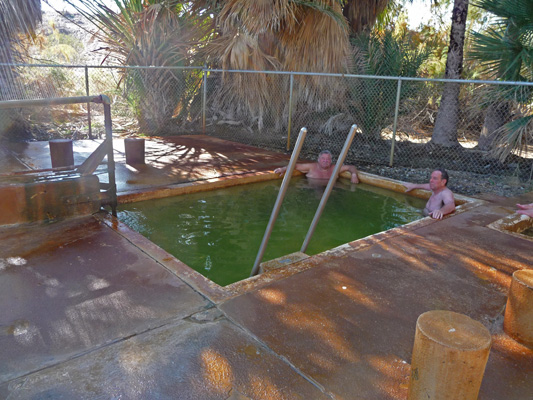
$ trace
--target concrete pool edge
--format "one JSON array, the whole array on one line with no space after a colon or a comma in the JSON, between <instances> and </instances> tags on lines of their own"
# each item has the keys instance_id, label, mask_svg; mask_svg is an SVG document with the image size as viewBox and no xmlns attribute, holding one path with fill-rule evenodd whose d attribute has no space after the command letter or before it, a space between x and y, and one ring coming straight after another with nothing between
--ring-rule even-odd
<instances>
[{"instance_id":1,"label":"concrete pool edge","mask_svg":"<svg viewBox=\"0 0 533 400\"><path fill-rule=\"evenodd\" d=\"M532 219L525 215L517 214L512 214L508 216L495 221L487 225L487 227L506 234L533 242L533 237L522 234L523 231L533 227L533 219Z\"/></svg>"},{"instance_id":2,"label":"concrete pool edge","mask_svg":"<svg viewBox=\"0 0 533 400\"><path fill-rule=\"evenodd\" d=\"M108 215L100 214L98 218L137 247L154 259L193 288L201 293L214 303L219 303L277 280L299 273L317 265L315 261L320 259L324 255L342 252L346 250L361 250L375 243L424 227L437 221L428 217L394 228L356 240L296 262L288 264L280 268L224 286L218 285L190 267L123 223ZM131 192L119 195L119 204L148 200L212 190L251 183L280 179L279 175L271 172L255 172L238 175L234 175L209 179L181 184L172 185L154 189ZM359 172L359 182L405 194L405 189L401 181L394 180L363 172ZM485 203L485 201L460 195L455 195L457 207L455 213L444 217L449 218ZM429 198L430 192L422 190L415 190L408 195L424 199ZM302 175L298 171L294 175Z\"/></svg>"}]
</instances>

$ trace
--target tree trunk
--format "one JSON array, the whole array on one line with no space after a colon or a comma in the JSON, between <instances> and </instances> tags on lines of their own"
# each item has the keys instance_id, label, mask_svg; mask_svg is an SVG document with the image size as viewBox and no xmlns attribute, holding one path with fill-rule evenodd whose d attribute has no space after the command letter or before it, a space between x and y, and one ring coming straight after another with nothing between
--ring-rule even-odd
<instances>
[{"instance_id":1,"label":"tree trunk","mask_svg":"<svg viewBox=\"0 0 533 400\"><path fill-rule=\"evenodd\" d=\"M459 118L459 98L460 84L451 82L444 85L443 93L431 141L430 143L449 147L458 146L457 135L457 126ZM469 0L455 0L452 15L452 20L449 49L446 62L445 79L460 79L462 74L464 41Z\"/></svg>"},{"instance_id":2,"label":"tree trunk","mask_svg":"<svg viewBox=\"0 0 533 400\"><path fill-rule=\"evenodd\" d=\"M495 137L494 132L508 121L510 116L510 106L509 102L501 102L499 103L491 104L487 110L485 116L484 124L482 128L480 137L478 143L478 150L490 151L492 148Z\"/></svg>"}]
</instances>

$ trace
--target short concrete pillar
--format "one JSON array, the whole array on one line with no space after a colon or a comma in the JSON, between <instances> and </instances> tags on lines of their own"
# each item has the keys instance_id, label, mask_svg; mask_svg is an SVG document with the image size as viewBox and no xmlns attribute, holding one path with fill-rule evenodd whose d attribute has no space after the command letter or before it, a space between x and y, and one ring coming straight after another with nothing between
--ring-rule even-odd
<instances>
[{"instance_id":1,"label":"short concrete pillar","mask_svg":"<svg viewBox=\"0 0 533 400\"><path fill-rule=\"evenodd\" d=\"M513 273L512 280L508 296L504 320L504 331L512 338L528 347L533 349L533 270L518 270Z\"/></svg>"},{"instance_id":2,"label":"short concrete pillar","mask_svg":"<svg viewBox=\"0 0 533 400\"><path fill-rule=\"evenodd\" d=\"M139 138L125 138L124 141L126 159L126 163L130 165L141 164L145 164L145 139Z\"/></svg>"},{"instance_id":3,"label":"short concrete pillar","mask_svg":"<svg viewBox=\"0 0 533 400\"><path fill-rule=\"evenodd\" d=\"M449 311L435 310L420 315L417 321L411 368L411 373L408 400L443 400L473 400L477 399L491 345L491 336L489 331L480 323L465 315Z\"/></svg>"},{"instance_id":4,"label":"short concrete pillar","mask_svg":"<svg viewBox=\"0 0 533 400\"><path fill-rule=\"evenodd\" d=\"M75 165L74 164L73 149L73 143L71 139L55 139L49 141L50 152L52 168L71 166Z\"/></svg>"}]
</instances>

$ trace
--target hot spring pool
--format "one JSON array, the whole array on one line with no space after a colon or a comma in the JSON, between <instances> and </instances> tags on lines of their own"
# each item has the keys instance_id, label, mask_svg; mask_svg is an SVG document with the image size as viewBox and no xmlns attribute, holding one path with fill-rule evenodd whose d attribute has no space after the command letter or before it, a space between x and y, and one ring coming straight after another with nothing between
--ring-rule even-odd
<instances>
[{"instance_id":1,"label":"hot spring pool","mask_svg":"<svg viewBox=\"0 0 533 400\"><path fill-rule=\"evenodd\" d=\"M140 233L190 267L222 286L247 278L252 268L281 184L280 179L191 194L119 205L118 218L132 229ZM421 218L425 200L364 184L355 185L341 178L336 184L305 254L313 255L351 241L405 224ZM325 188L313 186L305 177L293 177L263 258L263 262L299 251L304 240Z\"/></svg>"}]
</instances>

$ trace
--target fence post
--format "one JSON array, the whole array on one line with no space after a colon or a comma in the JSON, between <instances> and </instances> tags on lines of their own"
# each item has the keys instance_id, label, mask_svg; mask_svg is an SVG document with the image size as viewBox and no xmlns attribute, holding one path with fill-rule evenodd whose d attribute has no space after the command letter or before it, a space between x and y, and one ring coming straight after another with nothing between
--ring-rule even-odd
<instances>
[{"instance_id":1,"label":"fence post","mask_svg":"<svg viewBox=\"0 0 533 400\"><path fill-rule=\"evenodd\" d=\"M395 110L393 128L393 132L391 142L391 150L389 166L392 167L393 165L394 153L395 143L395 139L397 128L397 124L399 109L400 96L401 92L402 79L400 77L398 80L397 92Z\"/></svg>"},{"instance_id":2,"label":"fence post","mask_svg":"<svg viewBox=\"0 0 533 400\"><path fill-rule=\"evenodd\" d=\"M202 129L204 135L206 132L206 106L207 86L207 67L204 63L203 74L203 83L202 104Z\"/></svg>"},{"instance_id":3,"label":"fence post","mask_svg":"<svg viewBox=\"0 0 533 400\"><path fill-rule=\"evenodd\" d=\"M292 117L292 108L293 88L294 76L291 72L290 77L289 100L289 107L288 124L288 128L287 147L287 151L290 151L290 137L291 133Z\"/></svg>"},{"instance_id":4,"label":"fence post","mask_svg":"<svg viewBox=\"0 0 533 400\"><path fill-rule=\"evenodd\" d=\"M93 139L92 133L91 114L91 109L90 102L87 103L88 123L88 133L89 139ZM88 66L85 66L85 75L86 95L90 97L89 83Z\"/></svg>"}]
</instances>

